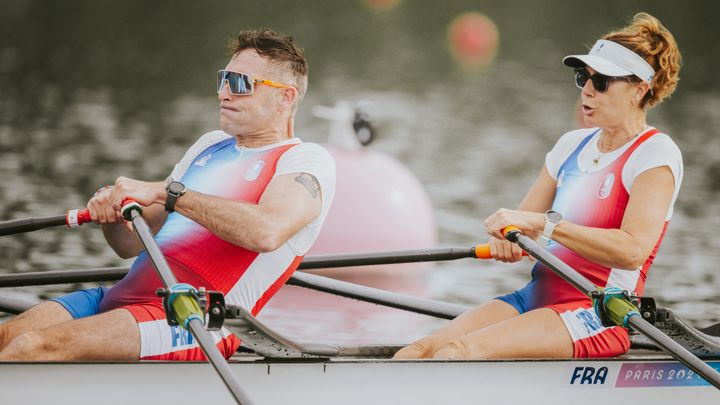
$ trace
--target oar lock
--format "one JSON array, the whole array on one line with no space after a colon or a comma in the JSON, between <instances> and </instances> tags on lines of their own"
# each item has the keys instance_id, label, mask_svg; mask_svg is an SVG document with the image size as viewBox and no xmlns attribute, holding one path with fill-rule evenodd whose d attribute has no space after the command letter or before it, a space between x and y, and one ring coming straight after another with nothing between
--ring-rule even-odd
<instances>
[{"instance_id":1,"label":"oar lock","mask_svg":"<svg viewBox=\"0 0 720 405\"><path fill-rule=\"evenodd\" d=\"M590 293L594 309L600 319L602 324L607 327L616 326L622 326L628 329L628 318L633 315L639 315L649 323L654 325L656 321L662 321L666 315L657 309L655 301L653 297L639 297L636 292L631 292L614 287L607 287L609 288L595 290Z\"/></svg>"},{"instance_id":2,"label":"oar lock","mask_svg":"<svg viewBox=\"0 0 720 405\"><path fill-rule=\"evenodd\" d=\"M223 293L218 291L207 291L204 286L197 289L188 284L183 283L179 283L170 288L158 288L155 294L162 298L163 306L167 316L167 321L170 326L181 326L187 329L187 324L191 319L196 318L200 319L206 326L207 330L220 330L226 317L226 307Z\"/></svg>"}]
</instances>

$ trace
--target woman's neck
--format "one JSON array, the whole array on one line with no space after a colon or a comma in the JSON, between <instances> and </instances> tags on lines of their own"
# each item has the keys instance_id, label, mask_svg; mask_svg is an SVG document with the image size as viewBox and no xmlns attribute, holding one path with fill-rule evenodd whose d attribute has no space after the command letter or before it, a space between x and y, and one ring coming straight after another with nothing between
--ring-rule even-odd
<instances>
[{"instance_id":1,"label":"woman's neck","mask_svg":"<svg viewBox=\"0 0 720 405\"><path fill-rule=\"evenodd\" d=\"M616 126L603 128L597 145L600 152L605 153L610 152L619 148L638 135L647 127L646 118L644 112Z\"/></svg>"}]
</instances>

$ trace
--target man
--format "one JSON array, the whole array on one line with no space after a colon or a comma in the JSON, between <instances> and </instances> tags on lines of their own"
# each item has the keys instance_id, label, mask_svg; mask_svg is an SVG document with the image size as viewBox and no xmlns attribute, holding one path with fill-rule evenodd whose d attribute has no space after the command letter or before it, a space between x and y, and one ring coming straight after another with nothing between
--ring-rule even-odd
<instances>
[{"instance_id":1,"label":"man","mask_svg":"<svg viewBox=\"0 0 720 405\"><path fill-rule=\"evenodd\" d=\"M140 359L201 360L205 356L187 331L167 324L161 302L154 292L161 282L128 223L124 223L119 212L123 199L132 198L145 207L143 213L178 280L195 286L224 292L227 304L243 306L255 315L291 275L316 238L334 195L335 167L331 156L319 145L303 143L294 137L293 126L295 114L307 88L307 64L303 51L295 46L291 38L266 30L241 32L231 50L233 55L225 69L218 72L218 93L221 131L214 131L204 135L190 148L165 182L147 182L119 177L113 186L100 189L87 204L94 221L101 224L108 243L123 259L139 255L127 276L111 289L99 288L78 291L39 305L0 326L0 360L118 360L131 361ZM227 329L213 333L219 349L229 358L241 343Z\"/></svg>"}]
</instances>

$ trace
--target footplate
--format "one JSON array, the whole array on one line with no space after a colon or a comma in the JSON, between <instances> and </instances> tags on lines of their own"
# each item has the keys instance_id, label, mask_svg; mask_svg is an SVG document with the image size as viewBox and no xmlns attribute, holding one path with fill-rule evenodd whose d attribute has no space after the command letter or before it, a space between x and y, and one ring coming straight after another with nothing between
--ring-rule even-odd
<instances>
[{"instance_id":1,"label":"footplate","mask_svg":"<svg viewBox=\"0 0 720 405\"><path fill-rule=\"evenodd\" d=\"M293 341L277 333L259 321L246 310L240 307L228 306L225 313L225 326L241 339L242 343L257 354L269 358L327 358L337 356L339 352L338 346L320 344L304 345Z\"/></svg>"},{"instance_id":2,"label":"footplate","mask_svg":"<svg viewBox=\"0 0 720 405\"><path fill-rule=\"evenodd\" d=\"M720 358L720 336L714 336L711 329L699 330L689 325L683 320L675 315L671 310L663 308L656 308L656 315L655 326L657 328L695 355L702 358ZM642 335L632 335L632 348L657 349L656 345L646 337Z\"/></svg>"}]
</instances>

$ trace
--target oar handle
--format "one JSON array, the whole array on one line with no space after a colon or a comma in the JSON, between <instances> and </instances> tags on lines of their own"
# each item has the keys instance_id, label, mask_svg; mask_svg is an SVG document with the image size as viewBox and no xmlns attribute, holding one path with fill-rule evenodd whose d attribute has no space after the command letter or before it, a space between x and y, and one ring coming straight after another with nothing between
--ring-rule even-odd
<instances>
[{"instance_id":1,"label":"oar handle","mask_svg":"<svg viewBox=\"0 0 720 405\"><path fill-rule=\"evenodd\" d=\"M89 211L86 207L85 209L77 209L69 210L66 214L65 219L67 227L72 228L78 227L83 224L92 222L92 219L90 215Z\"/></svg>"},{"instance_id":2,"label":"oar handle","mask_svg":"<svg viewBox=\"0 0 720 405\"><path fill-rule=\"evenodd\" d=\"M478 259L491 259L493 258L491 253L490 246L489 244L480 244L482 245L478 245L474 248L475 253L475 257ZM523 256L527 256L527 252L523 251L522 254Z\"/></svg>"}]
</instances>

